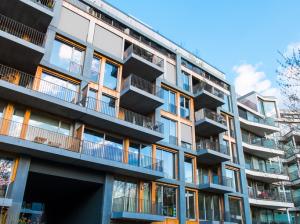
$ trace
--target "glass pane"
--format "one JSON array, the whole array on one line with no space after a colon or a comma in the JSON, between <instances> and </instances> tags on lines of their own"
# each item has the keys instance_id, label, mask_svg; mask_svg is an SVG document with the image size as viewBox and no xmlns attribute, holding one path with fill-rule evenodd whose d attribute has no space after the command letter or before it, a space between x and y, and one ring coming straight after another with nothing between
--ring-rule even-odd
<instances>
[{"instance_id":1,"label":"glass pane","mask_svg":"<svg viewBox=\"0 0 300 224\"><path fill-rule=\"evenodd\" d=\"M14 112L12 117L12 121L13 121L10 126L9 133L10 136L19 137L20 137L21 132L22 128L23 121L25 112L25 109L21 107L16 107L15 109L14 107Z\"/></svg>"},{"instance_id":2,"label":"glass pane","mask_svg":"<svg viewBox=\"0 0 300 224\"><path fill-rule=\"evenodd\" d=\"M134 143L130 142L129 146L128 163L128 164L138 166L139 164L139 158L140 144L136 143Z\"/></svg>"},{"instance_id":3,"label":"glass pane","mask_svg":"<svg viewBox=\"0 0 300 224\"><path fill-rule=\"evenodd\" d=\"M123 139L117 138L112 136L106 135L105 137L105 141L104 146L105 144L104 153L104 158L116 161L122 162L123 158Z\"/></svg>"},{"instance_id":4,"label":"glass pane","mask_svg":"<svg viewBox=\"0 0 300 224\"><path fill-rule=\"evenodd\" d=\"M193 183L194 178L193 173L193 166L192 159L190 158L185 158L184 166L185 172L185 182L189 183Z\"/></svg>"},{"instance_id":5,"label":"glass pane","mask_svg":"<svg viewBox=\"0 0 300 224\"><path fill-rule=\"evenodd\" d=\"M105 65L104 80L104 86L111 89L115 90L117 88L117 84L118 68L117 66L110 63L106 63Z\"/></svg>"},{"instance_id":6,"label":"glass pane","mask_svg":"<svg viewBox=\"0 0 300 224\"><path fill-rule=\"evenodd\" d=\"M115 99L111 97L104 95L103 95L101 99L102 99L101 102L102 100L101 107L101 112L110 116L116 116L115 105Z\"/></svg>"},{"instance_id":7,"label":"glass pane","mask_svg":"<svg viewBox=\"0 0 300 224\"><path fill-rule=\"evenodd\" d=\"M94 57L92 61L91 69L90 74L90 78L93 82L98 83L99 79L100 70L101 60L102 59L96 58Z\"/></svg>"},{"instance_id":8,"label":"glass pane","mask_svg":"<svg viewBox=\"0 0 300 224\"><path fill-rule=\"evenodd\" d=\"M174 158L174 154L170 152L164 151L162 151L163 171L164 169L165 176L168 178L174 179L175 177L174 167L175 163Z\"/></svg>"},{"instance_id":9,"label":"glass pane","mask_svg":"<svg viewBox=\"0 0 300 224\"><path fill-rule=\"evenodd\" d=\"M70 65L70 61L72 57L72 47L61 42L57 40L54 40L50 59L50 63L51 63L59 67L64 69L68 69Z\"/></svg>"}]
</instances>

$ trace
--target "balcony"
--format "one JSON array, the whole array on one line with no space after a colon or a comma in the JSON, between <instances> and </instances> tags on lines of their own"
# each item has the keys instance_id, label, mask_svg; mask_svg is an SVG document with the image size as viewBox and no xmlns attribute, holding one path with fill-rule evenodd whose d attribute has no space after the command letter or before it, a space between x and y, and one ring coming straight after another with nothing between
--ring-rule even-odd
<instances>
[{"instance_id":1,"label":"balcony","mask_svg":"<svg viewBox=\"0 0 300 224\"><path fill-rule=\"evenodd\" d=\"M15 153L20 153L38 157L40 158L53 160L59 162L64 162L74 164L74 162L79 165L86 167L92 167L96 169L134 176L139 176L142 178L154 179L163 177L163 166L161 160L150 157L140 154L136 154L128 152L109 143L103 144L85 141L72 136L30 125L14 121L0 118L0 123L0 141L1 149Z\"/></svg>"},{"instance_id":2,"label":"balcony","mask_svg":"<svg viewBox=\"0 0 300 224\"><path fill-rule=\"evenodd\" d=\"M223 117L215 112L208 109L201 109L195 113L195 126L197 135L207 137L216 135L226 131L227 129L225 121Z\"/></svg>"},{"instance_id":3,"label":"balcony","mask_svg":"<svg viewBox=\"0 0 300 224\"><path fill-rule=\"evenodd\" d=\"M0 14L0 44L2 48L0 54L1 62L6 64L10 64L17 65L19 70L20 69L30 72L35 72L36 69L44 53L43 43L44 45L45 34L37 30L32 28L12 19Z\"/></svg>"},{"instance_id":4,"label":"balcony","mask_svg":"<svg viewBox=\"0 0 300 224\"><path fill-rule=\"evenodd\" d=\"M254 167L254 163L247 164L246 162L246 174L249 179L251 179L267 183L272 183L282 181L289 181L289 178L284 172L283 166L280 163L276 162L267 162L265 166L259 165L258 167Z\"/></svg>"},{"instance_id":5,"label":"balcony","mask_svg":"<svg viewBox=\"0 0 300 224\"><path fill-rule=\"evenodd\" d=\"M197 156L197 161L201 164L213 165L228 161L231 159L228 148L224 145L220 145L218 142L214 141L206 140L204 140L196 143Z\"/></svg>"},{"instance_id":6,"label":"balcony","mask_svg":"<svg viewBox=\"0 0 300 224\"><path fill-rule=\"evenodd\" d=\"M289 172L289 175L291 183L293 187L299 187L300 185L300 175L298 170L298 169L291 172Z\"/></svg>"},{"instance_id":7,"label":"balcony","mask_svg":"<svg viewBox=\"0 0 300 224\"><path fill-rule=\"evenodd\" d=\"M251 188L248 188L248 192L250 205L255 206L271 209L290 208L294 207L294 203L292 201L291 193L289 192L279 192L276 190L265 190L257 191Z\"/></svg>"},{"instance_id":8,"label":"balcony","mask_svg":"<svg viewBox=\"0 0 300 224\"><path fill-rule=\"evenodd\" d=\"M147 80L151 82L155 80L157 78L164 73L164 60L161 58L136 45L132 45L127 48L124 53L124 60L123 75L126 77L132 74L142 75L142 78Z\"/></svg>"},{"instance_id":9,"label":"balcony","mask_svg":"<svg viewBox=\"0 0 300 224\"><path fill-rule=\"evenodd\" d=\"M13 99L17 102L23 104L25 101L27 105L34 108L47 108L48 112L61 116L67 116L71 119L81 121L86 124L94 127L119 134L150 143L156 142L163 139L163 124L154 120L154 119L128 110L121 107L115 106L87 96L86 95L47 81L42 79L39 79L26 73L1 65L0 66L0 93L4 99L9 101Z\"/></svg>"},{"instance_id":10,"label":"balcony","mask_svg":"<svg viewBox=\"0 0 300 224\"><path fill-rule=\"evenodd\" d=\"M270 118L262 118L258 116L254 115L250 113L245 113L247 114L240 114L240 125L242 129L252 132L257 135L259 136L263 136L271 134L280 131L279 127L276 124L276 123L275 119L268 117Z\"/></svg>"},{"instance_id":11,"label":"balcony","mask_svg":"<svg viewBox=\"0 0 300 224\"><path fill-rule=\"evenodd\" d=\"M162 203L154 202L148 200L128 197L124 197L113 198L112 213L112 214L111 218L116 220L131 221L150 222L148 223L155 222L160 222L165 220L165 217L163 215L163 208Z\"/></svg>"},{"instance_id":12,"label":"balcony","mask_svg":"<svg viewBox=\"0 0 300 224\"><path fill-rule=\"evenodd\" d=\"M216 108L225 104L224 98L224 94L223 92L208 84L204 82L201 82L194 86L193 87L193 91L195 98L194 104L195 108L195 110L198 110L203 108L216 109Z\"/></svg>"},{"instance_id":13,"label":"balcony","mask_svg":"<svg viewBox=\"0 0 300 224\"><path fill-rule=\"evenodd\" d=\"M244 151L252 155L258 156L265 159L272 158L278 156L283 156L285 151L277 149L277 147L276 142L272 139L253 137L250 135L242 131L242 135L243 147Z\"/></svg>"},{"instance_id":14,"label":"balcony","mask_svg":"<svg viewBox=\"0 0 300 224\"><path fill-rule=\"evenodd\" d=\"M218 176L214 176L211 178L203 178L200 180L199 187L200 190L212 193L216 193L221 194L230 193L234 191L233 186L233 180L230 178L224 176L220 177Z\"/></svg>"},{"instance_id":15,"label":"balcony","mask_svg":"<svg viewBox=\"0 0 300 224\"><path fill-rule=\"evenodd\" d=\"M135 75L131 74L131 75L124 79L122 83L121 92L121 98L120 105L125 108L131 109L139 113L144 114L148 114L154 112L157 107L162 106L164 102L162 98L162 89L158 86L157 86L150 82Z\"/></svg>"}]
</instances>

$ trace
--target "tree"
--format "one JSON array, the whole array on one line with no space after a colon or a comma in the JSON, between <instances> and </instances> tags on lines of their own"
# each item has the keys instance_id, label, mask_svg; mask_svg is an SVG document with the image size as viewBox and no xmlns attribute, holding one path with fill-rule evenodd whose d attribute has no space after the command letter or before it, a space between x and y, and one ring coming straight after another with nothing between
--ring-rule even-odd
<instances>
[{"instance_id":1,"label":"tree","mask_svg":"<svg viewBox=\"0 0 300 224\"><path fill-rule=\"evenodd\" d=\"M291 112L295 112L300 110L300 48L298 49L294 49L292 55L283 54L279 52L280 55L282 59L278 61L279 65L279 67L276 72L277 72L278 78L278 82L283 99L284 104Z\"/></svg>"}]
</instances>

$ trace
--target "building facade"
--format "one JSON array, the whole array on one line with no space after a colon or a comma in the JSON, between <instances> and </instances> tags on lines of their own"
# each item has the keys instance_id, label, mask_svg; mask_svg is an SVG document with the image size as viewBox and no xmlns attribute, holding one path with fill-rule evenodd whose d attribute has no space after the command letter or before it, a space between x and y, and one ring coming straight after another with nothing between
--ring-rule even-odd
<instances>
[{"instance_id":1,"label":"building facade","mask_svg":"<svg viewBox=\"0 0 300 224\"><path fill-rule=\"evenodd\" d=\"M2 0L0 4L0 47L0 100L1 208L1 223L45 223L49 224L118 223L192 224L197 223L252 223L250 208L256 214L255 205L261 202L251 194L249 200L247 178L255 191L258 181L264 182L259 172L252 174L245 159L259 157L261 149L247 148L242 140L243 135L251 136L250 132L245 134L244 130L253 131L262 138L264 132L271 134L279 130L271 125L257 126L247 121L239 122L239 112L244 106L237 102L233 86L225 80L225 75L219 70L157 33L147 26L103 1L81 0ZM276 160L274 164L276 172L268 176L267 185L289 177L277 172L280 162ZM281 151L262 152L263 159L281 155ZM282 207L290 208L289 201ZM249 153L244 155L245 148Z\"/></svg>"}]
</instances>

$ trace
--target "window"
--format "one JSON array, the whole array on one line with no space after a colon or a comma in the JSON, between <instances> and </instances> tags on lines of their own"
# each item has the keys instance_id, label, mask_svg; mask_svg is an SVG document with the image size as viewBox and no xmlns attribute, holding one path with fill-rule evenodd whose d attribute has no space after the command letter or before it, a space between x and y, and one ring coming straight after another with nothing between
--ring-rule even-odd
<instances>
[{"instance_id":1,"label":"window","mask_svg":"<svg viewBox=\"0 0 300 224\"><path fill-rule=\"evenodd\" d=\"M241 192L240 187L239 175L239 171L238 170L234 170L226 168L225 170L226 180L227 178L226 182L229 183L231 183L231 187L237 191L235 192Z\"/></svg>"},{"instance_id":2,"label":"window","mask_svg":"<svg viewBox=\"0 0 300 224\"><path fill-rule=\"evenodd\" d=\"M152 147L137 143L133 142L130 142L129 146L128 155L128 164L132 165L139 166L146 168L151 168L152 166L152 156L151 158L152 151Z\"/></svg>"},{"instance_id":3,"label":"window","mask_svg":"<svg viewBox=\"0 0 300 224\"><path fill-rule=\"evenodd\" d=\"M225 104L222 105L222 109L229 112L233 112L232 107L231 96L229 95L224 95L225 99L224 100Z\"/></svg>"},{"instance_id":4,"label":"window","mask_svg":"<svg viewBox=\"0 0 300 224\"><path fill-rule=\"evenodd\" d=\"M182 88L187 91L190 91L190 84L189 79L190 81L190 75L182 71L181 76L181 78Z\"/></svg>"},{"instance_id":5,"label":"window","mask_svg":"<svg viewBox=\"0 0 300 224\"><path fill-rule=\"evenodd\" d=\"M215 221L222 221L221 218L221 211L220 200L220 196L216 195L214 195L199 193L199 208L200 220Z\"/></svg>"},{"instance_id":6,"label":"window","mask_svg":"<svg viewBox=\"0 0 300 224\"><path fill-rule=\"evenodd\" d=\"M191 191L189 191L187 190L185 194L186 204L186 218L189 219L194 219L196 218L195 213L195 192Z\"/></svg>"},{"instance_id":7,"label":"window","mask_svg":"<svg viewBox=\"0 0 300 224\"><path fill-rule=\"evenodd\" d=\"M184 165L185 177L185 182L189 183L193 183L194 181L193 163L193 159L191 158L185 157Z\"/></svg>"},{"instance_id":8,"label":"window","mask_svg":"<svg viewBox=\"0 0 300 224\"><path fill-rule=\"evenodd\" d=\"M79 85L65 79L64 79L57 77L45 72L41 73L41 78L38 91L55 97L65 101L75 103L77 99L78 95L78 93Z\"/></svg>"},{"instance_id":9,"label":"window","mask_svg":"<svg viewBox=\"0 0 300 224\"><path fill-rule=\"evenodd\" d=\"M51 63L63 69L65 69L72 73L76 75L81 74L82 70L84 51L81 49L61 41L57 39L54 40L54 41L50 59L50 63Z\"/></svg>"},{"instance_id":10,"label":"window","mask_svg":"<svg viewBox=\"0 0 300 224\"><path fill-rule=\"evenodd\" d=\"M157 185L156 190L156 201L157 203L162 204L163 211L163 215L166 216L171 217L175 217L177 216L176 201L176 192L177 192L176 188L162 185Z\"/></svg>"},{"instance_id":11,"label":"window","mask_svg":"<svg viewBox=\"0 0 300 224\"><path fill-rule=\"evenodd\" d=\"M231 162L238 164L239 162L237 152L236 144L232 142L231 145Z\"/></svg>"},{"instance_id":12,"label":"window","mask_svg":"<svg viewBox=\"0 0 300 224\"><path fill-rule=\"evenodd\" d=\"M235 138L235 132L234 119L231 117L229 117L229 124L230 136L233 138Z\"/></svg>"},{"instance_id":13,"label":"window","mask_svg":"<svg viewBox=\"0 0 300 224\"><path fill-rule=\"evenodd\" d=\"M119 67L111 63L107 62L106 62L105 66L104 77L104 81L103 85L108 88L114 90L118 89L117 88L118 69L118 68Z\"/></svg>"},{"instance_id":14,"label":"window","mask_svg":"<svg viewBox=\"0 0 300 224\"><path fill-rule=\"evenodd\" d=\"M98 99L97 94L98 96L98 91L94 89L90 88L88 90L87 96L87 100L86 107L93 110L97 110L98 106L99 107L98 103L99 103L97 99Z\"/></svg>"},{"instance_id":15,"label":"window","mask_svg":"<svg viewBox=\"0 0 300 224\"><path fill-rule=\"evenodd\" d=\"M163 123L164 127L164 141L168 143L173 145L177 145L177 137L176 126L176 122L172 120L168 119L164 117L161 117L161 122Z\"/></svg>"},{"instance_id":16,"label":"window","mask_svg":"<svg viewBox=\"0 0 300 224\"><path fill-rule=\"evenodd\" d=\"M0 158L0 163L1 171L0 175L1 175L0 195L0 197L5 198L6 196L7 191L10 184L10 180L12 172L13 165L13 161L8 159Z\"/></svg>"},{"instance_id":17,"label":"window","mask_svg":"<svg viewBox=\"0 0 300 224\"><path fill-rule=\"evenodd\" d=\"M164 101L163 110L167 111L171 113L175 114L177 113L176 109L177 111L176 104L176 94L173 92L165 88L162 88L163 93L163 97Z\"/></svg>"},{"instance_id":18,"label":"window","mask_svg":"<svg viewBox=\"0 0 300 224\"><path fill-rule=\"evenodd\" d=\"M94 82L94 83L98 83L99 81L100 72L101 60L100 58L94 56L92 60L91 70L90 73L90 77L89 75L90 80Z\"/></svg>"},{"instance_id":19,"label":"window","mask_svg":"<svg viewBox=\"0 0 300 224\"><path fill-rule=\"evenodd\" d=\"M116 107L115 103L115 99L112 97L105 95L102 96L101 108L101 112L110 116L116 116L116 112L115 107Z\"/></svg>"},{"instance_id":20,"label":"window","mask_svg":"<svg viewBox=\"0 0 300 224\"><path fill-rule=\"evenodd\" d=\"M162 162L163 160L163 168L166 179L167 178L175 179L176 177L175 168L176 154L168 151L163 150L159 148L157 148L156 151L156 158L161 160Z\"/></svg>"},{"instance_id":21,"label":"window","mask_svg":"<svg viewBox=\"0 0 300 224\"><path fill-rule=\"evenodd\" d=\"M122 211L133 212L137 212L137 184L132 182L127 182L116 180L115 179L113 186L113 211Z\"/></svg>"},{"instance_id":22,"label":"window","mask_svg":"<svg viewBox=\"0 0 300 224\"><path fill-rule=\"evenodd\" d=\"M190 117L190 104L189 106L190 101L189 99L183 96L180 96L180 115L182 118L189 119Z\"/></svg>"},{"instance_id":23,"label":"window","mask_svg":"<svg viewBox=\"0 0 300 224\"><path fill-rule=\"evenodd\" d=\"M12 118L13 123L12 121L11 125L10 123L9 136L17 137L21 137L20 136L22 129L23 119L24 121L25 109L23 107L19 106L15 106Z\"/></svg>"},{"instance_id":24,"label":"window","mask_svg":"<svg viewBox=\"0 0 300 224\"><path fill-rule=\"evenodd\" d=\"M241 224L244 223L244 211L242 203L242 199L238 198L229 197L229 201L230 215L230 221L233 222Z\"/></svg>"}]
</instances>

